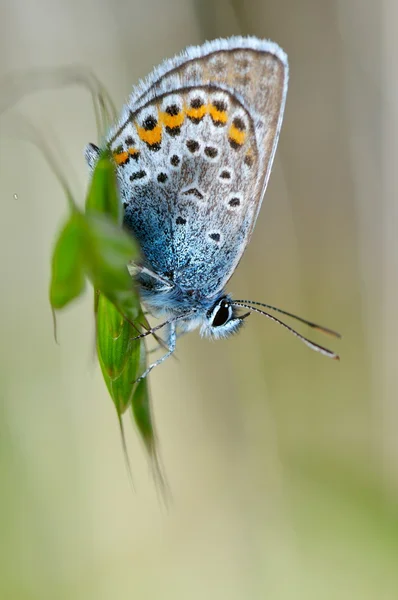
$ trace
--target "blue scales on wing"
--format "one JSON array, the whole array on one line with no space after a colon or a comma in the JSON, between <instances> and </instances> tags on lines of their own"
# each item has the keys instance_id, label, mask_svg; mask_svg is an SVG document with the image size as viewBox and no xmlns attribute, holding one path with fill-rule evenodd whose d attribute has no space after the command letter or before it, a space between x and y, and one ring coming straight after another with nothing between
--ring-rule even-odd
<instances>
[{"instance_id":1,"label":"blue scales on wing","mask_svg":"<svg viewBox=\"0 0 398 600\"><path fill-rule=\"evenodd\" d=\"M145 266L180 289L183 293L193 290L197 298L210 298L221 290L234 271L250 238L268 180L280 128L287 82L287 66L284 54L279 48L271 48L270 43L236 38L236 44L220 40L194 48L156 69L146 82L135 88L119 122L109 136L109 143L117 163L120 191L125 210L125 225L133 232L141 247Z\"/></svg>"}]
</instances>

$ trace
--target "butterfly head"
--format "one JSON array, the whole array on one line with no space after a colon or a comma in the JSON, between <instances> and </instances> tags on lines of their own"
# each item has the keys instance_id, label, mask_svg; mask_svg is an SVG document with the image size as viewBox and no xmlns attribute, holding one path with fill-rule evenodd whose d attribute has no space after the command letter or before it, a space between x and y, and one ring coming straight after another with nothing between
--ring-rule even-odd
<instances>
[{"instance_id":1,"label":"butterfly head","mask_svg":"<svg viewBox=\"0 0 398 600\"><path fill-rule=\"evenodd\" d=\"M240 316L237 313L237 309L233 304L232 299L227 295L221 295L207 310L203 318L200 332L203 337L209 337L215 339L219 339L227 337L237 332L243 324L244 319L249 315L247 314Z\"/></svg>"}]
</instances>

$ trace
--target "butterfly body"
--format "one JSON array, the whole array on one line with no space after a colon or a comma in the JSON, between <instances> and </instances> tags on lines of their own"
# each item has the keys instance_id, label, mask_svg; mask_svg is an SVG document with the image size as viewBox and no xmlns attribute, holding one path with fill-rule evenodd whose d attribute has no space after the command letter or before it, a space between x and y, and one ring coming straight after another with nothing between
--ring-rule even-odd
<instances>
[{"instance_id":1,"label":"butterfly body","mask_svg":"<svg viewBox=\"0 0 398 600\"><path fill-rule=\"evenodd\" d=\"M168 319L170 352L174 351L177 325L183 332L200 326L201 334L217 338L226 336L238 330L243 321L237 314L238 308L223 289L235 270L252 234L269 177L281 127L287 91L288 75L287 56L276 43L255 38L234 37L207 42L201 46L188 48L180 55L164 63L134 89L119 120L106 139L115 159L120 194L124 209L124 225L135 237L141 247L142 263L131 266L131 272L138 283L142 300L152 314ZM92 147L85 152L90 166L94 166L95 158Z\"/></svg>"}]
</instances>

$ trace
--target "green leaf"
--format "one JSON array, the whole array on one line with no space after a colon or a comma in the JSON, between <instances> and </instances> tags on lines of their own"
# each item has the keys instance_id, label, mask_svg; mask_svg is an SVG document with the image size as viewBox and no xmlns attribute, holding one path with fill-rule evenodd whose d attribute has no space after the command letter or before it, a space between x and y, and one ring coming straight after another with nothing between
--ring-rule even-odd
<instances>
[{"instance_id":1,"label":"green leaf","mask_svg":"<svg viewBox=\"0 0 398 600\"><path fill-rule=\"evenodd\" d=\"M104 293L113 289L122 290L128 290L132 288L132 280L127 269L127 264L138 255L138 250L132 236L113 223L107 216L98 214L85 214L85 249L86 269L95 287L99 289Z\"/></svg>"},{"instance_id":2,"label":"green leaf","mask_svg":"<svg viewBox=\"0 0 398 600\"><path fill-rule=\"evenodd\" d=\"M146 377L137 383L132 398L132 409L135 422L147 448L151 451L154 445L155 440L151 414L150 399Z\"/></svg>"},{"instance_id":3,"label":"green leaf","mask_svg":"<svg viewBox=\"0 0 398 600\"><path fill-rule=\"evenodd\" d=\"M165 480L159 456L156 434L152 416L152 411L148 386L148 379L144 378L139 381L134 389L131 401L131 407L132 415L143 441L149 456L152 473L154 480L165 503L168 504L169 500L169 492L166 480ZM139 368L139 373L142 374L146 367L146 357L144 344L141 345L141 358Z\"/></svg>"},{"instance_id":4,"label":"green leaf","mask_svg":"<svg viewBox=\"0 0 398 600\"><path fill-rule=\"evenodd\" d=\"M118 191L115 165L111 154L109 150L102 150L95 167L86 201L86 213L98 213L108 215L113 221L121 226L123 213L122 207Z\"/></svg>"},{"instance_id":5,"label":"green leaf","mask_svg":"<svg viewBox=\"0 0 398 600\"><path fill-rule=\"evenodd\" d=\"M98 304L97 319L97 352L103 375L119 416L126 410L131 401L135 381L138 376L142 353L143 340L133 340L139 333L136 327L127 321L111 301L100 293Z\"/></svg>"},{"instance_id":6,"label":"green leaf","mask_svg":"<svg viewBox=\"0 0 398 600\"><path fill-rule=\"evenodd\" d=\"M137 246L132 236L110 221L108 217L95 213L85 215L85 232L84 247L85 269L88 277L96 290L100 290L106 297L114 303L129 320L134 321L140 312L140 305L137 293L134 289L133 281L127 269L127 264L138 255Z\"/></svg>"},{"instance_id":7,"label":"green leaf","mask_svg":"<svg viewBox=\"0 0 398 600\"><path fill-rule=\"evenodd\" d=\"M50 288L49 290L50 302L53 309L61 309L83 292L85 284L83 250L83 241L85 234L84 228L82 226L81 215L76 210L71 216L62 229L54 247L52 259Z\"/></svg>"},{"instance_id":8,"label":"green leaf","mask_svg":"<svg viewBox=\"0 0 398 600\"><path fill-rule=\"evenodd\" d=\"M116 379L126 367L131 369L127 363L134 361L133 371L131 375L130 383L135 382L140 356L140 340L132 340L141 332L127 321L113 303L102 294L100 294L98 303L97 322L97 339L98 351L109 376L112 379Z\"/></svg>"},{"instance_id":9,"label":"green leaf","mask_svg":"<svg viewBox=\"0 0 398 600\"><path fill-rule=\"evenodd\" d=\"M127 268L128 264L137 260L139 252L133 237L122 228L122 207L118 192L115 167L111 153L105 149L101 154L94 170L86 202L86 213L82 214L71 204L72 214L62 231L54 249L50 298L53 308L60 308L83 291L86 276L94 286L94 311L96 315L97 337L97 353L104 379L115 406L123 434L121 416L131 406L135 421L150 456L156 478L164 488L163 479L158 461L148 388L146 379L134 383L146 367L145 341L135 339L141 330L135 324L147 324L141 308L139 297Z\"/></svg>"},{"instance_id":10,"label":"green leaf","mask_svg":"<svg viewBox=\"0 0 398 600\"><path fill-rule=\"evenodd\" d=\"M136 319L140 311L140 304L138 296L133 287L133 281L127 270L127 264L138 258L138 247L132 236L121 228L123 210L118 191L115 162L109 149L102 150L94 171L86 201L86 272L95 289L100 291L117 306L122 313L132 322ZM94 312L97 311L98 295L94 299Z\"/></svg>"},{"instance_id":11,"label":"green leaf","mask_svg":"<svg viewBox=\"0 0 398 600\"><path fill-rule=\"evenodd\" d=\"M110 150L101 150L100 155L94 170L86 200L86 213L98 213L107 215L116 223L122 225L123 211L117 186L116 169Z\"/></svg>"},{"instance_id":12,"label":"green leaf","mask_svg":"<svg viewBox=\"0 0 398 600\"><path fill-rule=\"evenodd\" d=\"M141 436L150 454L154 453L155 447L155 434L152 419L149 391L147 377L138 382L134 390L131 403L133 416ZM141 350L139 369L139 374L142 374L146 368L146 359L144 345Z\"/></svg>"}]
</instances>

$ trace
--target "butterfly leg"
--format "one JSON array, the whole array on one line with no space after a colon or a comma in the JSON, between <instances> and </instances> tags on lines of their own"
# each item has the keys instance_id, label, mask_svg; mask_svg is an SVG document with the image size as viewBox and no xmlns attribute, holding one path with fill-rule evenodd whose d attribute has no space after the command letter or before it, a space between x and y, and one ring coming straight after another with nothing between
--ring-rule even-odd
<instances>
[{"instance_id":1,"label":"butterfly leg","mask_svg":"<svg viewBox=\"0 0 398 600\"><path fill-rule=\"evenodd\" d=\"M176 327L174 323L170 324L169 334L167 342L168 348L168 352L156 361L148 366L148 367L141 376L137 379L135 383L137 383L142 379L148 376L148 375L154 368L162 363L171 356L175 349L176 345L176 337L177 339L176 331Z\"/></svg>"},{"instance_id":2,"label":"butterfly leg","mask_svg":"<svg viewBox=\"0 0 398 600\"><path fill-rule=\"evenodd\" d=\"M147 350L147 354L152 354L158 351L166 346L166 344L167 343L163 342L163 345L160 343L155 347L148 351ZM176 340L177 340L181 337L187 333L184 331L183 331L178 334L176 334ZM178 360L176 356L174 356L175 359Z\"/></svg>"}]
</instances>

